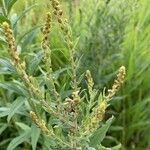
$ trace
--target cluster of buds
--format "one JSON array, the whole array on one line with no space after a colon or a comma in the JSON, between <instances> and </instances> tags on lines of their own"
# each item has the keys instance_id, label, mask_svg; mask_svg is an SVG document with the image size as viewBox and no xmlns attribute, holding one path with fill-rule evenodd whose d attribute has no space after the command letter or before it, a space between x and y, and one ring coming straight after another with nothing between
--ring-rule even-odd
<instances>
[{"instance_id":1,"label":"cluster of buds","mask_svg":"<svg viewBox=\"0 0 150 150\"><path fill-rule=\"evenodd\" d=\"M31 90L34 94L35 97L36 95L36 98L40 99L40 100L44 98L44 94L43 96L44 93L40 90L37 80L32 76L30 76L28 77L30 82L28 84L30 85L28 85Z\"/></svg>"},{"instance_id":2,"label":"cluster of buds","mask_svg":"<svg viewBox=\"0 0 150 150\"><path fill-rule=\"evenodd\" d=\"M87 133L92 133L99 127L99 123L102 121L105 114L105 112L107 107L107 103L105 100L103 101L95 108L94 109L92 113L90 118L91 118L90 122L86 125L85 130L85 135L89 134Z\"/></svg>"},{"instance_id":3,"label":"cluster of buds","mask_svg":"<svg viewBox=\"0 0 150 150\"><path fill-rule=\"evenodd\" d=\"M48 38L50 30L51 24L51 15L49 12L47 13L46 22L44 26L42 31L43 35L42 46L43 49L47 49L48 45Z\"/></svg>"},{"instance_id":4,"label":"cluster of buds","mask_svg":"<svg viewBox=\"0 0 150 150\"><path fill-rule=\"evenodd\" d=\"M47 77L48 82L50 83L52 87L51 94L55 97L58 102L59 102L60 98L60 96L57 91L55 87L55 80L52 76L52 67L51 54L51 50L48 43L49 41L49 37L48 39L49 35L51 26L51 13L49 12L48 11L45 24L42 31L43 34L42 47L44 51L45 65L46 65Z\"/></svg>"},{"instance_id":5,"label":"cluster of buds","mask_svg":"<svg viewBox=\"0 0 150 150\"><path fill-rule=\"evenodd\" d=\"M121 66L119 69L119 71L117 75L117 79L115 79L114 83L111 89L108 89L108 95L106 96L106 100L109 101L112 99L112 98L120 88L121 86L124 82L125 78L126 70L124 66Z\"/></svg>"},{"instance_id":6,"label":"cluster of buds","mask_svg":"<svg viewBox=\"0 0 150 150\"><path fill-rule=\"evenodd\" d=\"M17 53L17 48L15 40L12 29L11 29L10 25L6 22L4 22L3 25L4 32L6 39L6 40L8 43L9 48L10 50L10 54L13 59L15 64L19 64L20 59Z\"/></svg>"},{"instance_id":7,"label":"cluster of buds","mask_svg":"<svg viewBox=\"0 0 150 150\"><path fill-rule=\"evenodd\" d=\"M60 8L60 4L58 0L51 0L52 2L52 6L54 10L54 12L53 12L56 17L58 22L60 25L61 29L63 32L65 36L65 40L67 45L69 49L73 49L73 43L71 39L71 34L69 28L69 26L67 22L67 19L63 19L62 17L63 13L62 9Z\"/></svg>"},{"instance_id":8,"label":"cluster of buds","mask_svg":"<svg viewBox=\"0 0 150 150\"><path fill-rule=\"evenodd\" d=\"M58 16L62 16L63 12L60 8L60 4L58 0L50 0L52 1L52 5L54 9L54 12L53 13ZM62 22L61 18L60 20L57 21L61 23L62 23Z\"/></svg>"},{"instance_id":9,"label":"cluster of buds","mask_svg":"<svg viewBox=\"0 0 150 150\"><path fill-rule=\"evenodd\" d=\"M72 94L72 99L70 98L66 98L64 104L65 108L67 111L68 112L74 112L79 103L80 103L81 99L79 95L79 91L74 91Z\"/></svg>"},{"instance_id":10,"label":"cluster of buds","mask_svg":"<svg viewBox=\"0 0 150 150\"><path fill-rule=\"evenodd\" d=\"M42 132L49 136L53 134L53 132L48 129L45 124L45 121L38 118L38 117L35 112L31 111L30 112L30 116L33 121L37 126L38 127L40 128Z\"/></svg>"},{"instance_id":11,"label":"cluster of buds","mask_svg":"<svg viewBox=\"0 0 150 150\"><path fill-rule=\"evenodd\" d=\"M85 74L86 78L88 87L89 93L91 93L94 85L93 79L91 75L91 73L88 69L86 72L86 76Z\"/></svg>"},{"instance_id":12,"label":"cluster of buds","mask_svg":"<svg viewBox=\"0 0 150 150\"><path fill-rule=\"evenodd\" d=\"M49 41L49 37L48 39L49 35L51 26L51 14L52 13L48 12L46 17L46 21L42 31L43 34L42 47L44 51L44 60L46 65L47 73L49 71L50 74L52 70L51 63L51 51L49 47L49 43L48 45Z\"/></svg>"},{"instance_id":13,"label":"cluster of buds","mask_svg":"<svg viewBox=\"0 0 150 150\"><path fill-rule=\"evenodd\" d=\"M54 12L53 12L56 17L62 31L64 35L65 42L69 50L70 60L72 71L72 78L74 86L73 88L76 90L77 90L77 84L78 84L76 80L76 66L74 58L74 54L75 52L73 43L72 34L69 26L68 23L67 19L63 19L63 12L61 8L60 9L60 4L58 0L51 0L53 9L54 9Z\"/></svg>"},{"instance_id":14,"label":"cluster of buds","mask_svg":"<svg viewBox=\"0 0 150 150\"><path fill-rule=\"evenodd\" d=\"M73 100L75 105L78 105L79 104L81 100L79 95L79 91L74 91L72 94Z\"/></svg>"},{"instance_id":15,"label":"cluster of buds","mask_svg":"<svg viewBox=\"0 0 150 150\"><path fill-rule=\"evenodd\" d=\"M110 88L108 91L108 96L105 96L103 101L101 101L99 105L94 108L90 118L91 118L90 122L88 123L87 124L85 128L85 134L86 136L89 132L91 133L95 131L96 131L96 130L99 126L99 122L101 122L102 121L105 114L106 108L107 108L107 104L112 98L120 88L123 83L125 79L125 73L126 75L125 67L123 66L119 68L119 71L117 75L117 79L115 80L111 90ZM88 85L90 87L87 87L92 89L93 85L93 81L91 77L91 75L89 71L87 71L86 74Z\"/></svg>"},{"instance_id":16,"label":"cluster of buds","mask_svg":"<svg viewBox=\"0 0 150 150\"><path fill-rule=\"evenodd\" d=\"M39 91L32 83L31 77L28 76L25 70L26 70L26 66L25 62L21 62L21 61L19 57L19 53L18 55L16 43L13 33L13 32L10 26L7 22L4 22L3 25L4 32L6 39L7 43L8 41L9 50L11 57L15 67L16 67L18 73L26 84L32 91L35 95L35 93L39 93Z\"/></svg>"},{"instance_id":17,"label":"cluster of buds","mask_svg":"<svg viewBox=\"0 0 150 150\"><path fill-rule=\"evenodd\" d=\"M21 63L19 56L18 52L17 54L17 49L16 42L14 37L13 32L10 26L7 22L4 22L3 25L4 32L6 39L7 43L8 41L9 51L12 58L12 60L18 72L23 78L26 82L30 82L28 77L25 71L26 67L25 62Z\"/></svg>"},{"instance_id":18,"label":"cluster of buds","mask_svg":"<svg viewBox=\"0 0 150 150\"><path fill-rule=\"evenodd\" d=\"M69 112L74 112L74 101L70 98L66 98L64 104L64 108L66 112L71 113Z\"/></svg>"}]
</instances>

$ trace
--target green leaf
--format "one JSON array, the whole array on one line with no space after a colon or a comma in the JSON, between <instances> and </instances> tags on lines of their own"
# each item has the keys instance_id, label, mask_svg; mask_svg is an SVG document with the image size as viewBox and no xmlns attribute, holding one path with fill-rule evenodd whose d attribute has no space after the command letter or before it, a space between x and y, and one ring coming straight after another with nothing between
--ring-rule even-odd
<instances>
[{"instance_id":1,"label":"green leaf","mask_svg":"<svg viewBox=\"0 0 150 150\"><path fill-rule=\"evenodd\" d=\"M27 130L24 132L19 136L13 139L9 144L7 148L7 150L13 150L20 144L26 141L30 138L31 130Z\"/></svg>"},{"instance_id":2,"label":"green leaf","mask_svg":"<svg viewBox=\"0 0 150 150\"><path fill-rule=\"evenodd\" d=\"M40 136L40 129L38 128L34 125L32 125L31 130L31 139L32 149L35 150L36 150L37 143Z\"/></svg>"},{"instance_id":3,"label":"green leaf","mask_svg":"<svg viewBox=\"0 0 150 150\"><path fill-rule=\"evenodd\" d=\"M31 129L29 126L21 122L16 122L14 123L22 129L25 130L27 130Z\"/></svg>"},{"instance_id":4,"label":"green leaf","mask_svg":"<svg viewBox=\"0 0 150 150\"><path fill-rule=\"evenodd\" d=\"M9 108L5 107L0 107L0 118L7 116L9 113Z\"/></svg>"},{"instance_id":5,"label":"green leaf","mask_svg":"<svg viewBox=\"0 0 150 150\"><path fill-rule=\"evenodd\" d=\"M108 130L114 118L113 115L109 120L108 119L104 125L102 125L102 127L97 130L96 131L90 138L90 146L95 147L93 148L97 148L97 146L101 144L101 143L105 137Z\"/></svg>"},{"instance_id":6,"label":"green leaf","mask_svg":"<svg viewBox=\"0 0 150 150\"><path fill-rule=\"evenodd\" d=\"M33 32L38 29L41 30L39 29L43 26L40 25L36 25L38 26L35 26L26 32L18 38L18 44L22 44L20 43L25 40L27 36L31 34Z\"/></svg>"},{"instance_id":7,"label":"green leaf","mask_svg":"<svg viewBox=\"0 0 150 150\"><path fill-rule=\"evenodd\" d=\"M4 37L0 36L0 46L4 45L8 44L7 43Z\"/></svg>"},{"instance_id":8,"label":"green leaf","mask_svg":"<svg viewBox=\"0 0 150 150\"><path fill-rule=\"evenodd\" d=\"M66 72L68 68L61 68L63 69L59 69L54 72L53 73L53 77L57 80L61 74L65 72L65 70Z\"/></svg>"},{"instance_id":9,"label":"green leaf","mask_svg":"<svg viewBox=\"0 0 150 150\"><path fill-rule=\"evenodd\" d=\"M121 146L121 144L118 144L118 145L111 148L111 150L120 150Z\"/></svg>"},{"instance_id":10,"label":"green leaf","mask_svg":"<svg viewBox=\"0 0 150 150\"><path fill-rule=\"evenodd\" d=\"M110 148L107 148L101 145L99 146L99 150L120 150L121 146L121 144L119 144L115 146Z\"/></svg>"},{"instance_id":11,"label":"green leaf","mask_svg":"<svg viewBox=\"0 0 150 150\"><path fill-rule=\"evenodd\" d=\"M11 64L10 60L6 59L4 59L0 58L0 74L17 74L15 67Z\"/></svg>"},{"instance_id":12,"label":"green leaf","mask_svg":"<svg viewBox=\"0 0 150 150\"><path fill-rule=\"evenodd\" d=\"M8 123L13 116L24 103L25 99L24 97L18 97L12 104L10 108L8 117L7 118Z\"/></svg>"},{"instance_id":13,"label":"green leaf","mask_svg":"<svg viewBox=\"0 0 150 150\"><path fill-rule=\"evenodd\" d=\"M0 127L0 136L4 130L8 127L8 124L1 124L0 126L2 127ZM1 125L2 125L2 126Z\"/></svg>"},{"instance_id":14,"label":"green leaf","mask_svg":"<svg viewBox=\"0 0 150 150\"><path fill-rule=\"evenodd\" d=\"M5 0L5 4L7 9L8 14L9 13L12 7L17 1L18 0Z\"/></svg>"},{"instance_id":15,"label":"green leaf","mask_svg":"<svg viewBox=\"0 0 150 150\"><path fill-rule=\"evenodd\" d=\"M5 16L1 15L0 16L0 24L6 21L9 22L9 21Z\"/></svg>"},{"instance_id":16,"label":"green leaf","mask_svg":"<svg viewBox=\"0 0 150 150\"><path fill-rule=\"evenodd\" d=\"M13 139L11 138L7 138L1 141L0 142L0 147L3 147L3 145L6 145L4 146L5 148L7 143L8 146L8 143Z\"/></svg>"},{"instance_id":17,"label":"green leaf","mask_svg":"<svg viewBox=\"0 0 150 150\"><path fill-rule=\"evenodd\" d=\"M1 83L0 81L0 88L6 89L15 92L13 93L17 93L19 95L24 96L28 96L28 93L24 86L20 83L16 81L12 81L14 82L5 82Z\"/></svg>"},{"instance_id":18,"label":"green leaf","mask_svg":"<svg viewBox=\"0 0 150 150\"><path fill-rule=\"evenodd\" d=\"M22 41L22 45L21 46L23 50L25 50L27 46L31 44L39 31L38 27L37 29L33 30L31 31L33 32L31 32L25 36L24 40L23 38L24 41Z\"/></svg>"},{"instance_id":19,"label":"green leaf","mask_svg":"<svg viewBox=\"0 0 150 150\"><path fill-rule=\"evenodd\" d=\"M38 52L35 56L34 58L30 59L30 61L28 67L29 74L34 74L36 71L38 67L38 66L42 60L43 56L43 52Z\"/></svg>"},{"instance_id":20,"label":"green leaf","mask_svg":"<svg viewBox=\"0 0 150 150\"><path fill-rule=\"evenodd\" d=\"M17 18L15 22L13 22L13 28L15 29L19 20L23 18L26 14L36 6L38 5L36 4L35 4L31 6L22 12L20 16Z\"/></svg>"}]
</instances>

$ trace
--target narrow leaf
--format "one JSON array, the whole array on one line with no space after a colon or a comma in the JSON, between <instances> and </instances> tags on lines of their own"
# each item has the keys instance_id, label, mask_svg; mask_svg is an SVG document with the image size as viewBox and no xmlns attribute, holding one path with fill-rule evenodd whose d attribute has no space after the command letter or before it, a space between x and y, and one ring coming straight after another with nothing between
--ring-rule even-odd
<instances>
[{"instance_id":1,"label":"narrow leaf","mask_svg":"<svg viewBox=\"0 0 150 150\"><path fill-rule=\"evenodd\" d=\"M17 93L19 95L24 96L28 96L28 93L26 89L25 90L25 86L24 88L23 85L18 82L5 82L1 83L0 81L0 88L6 89L15 92L13 93Z\"/></svg>"},{"instance_id":2,"label":"narrow leaf","mask_svg":"<svg viewBox=\"0 0 150 150\"><path fill-rule=\"evenodd\" d=\"M0 136L4 130L8 127L8 124L3 124L1 128L0 126Z\"/></svg>"},{"instance_id":3,"label":"narrow leaf","mask_svg":"<svg viewBox=\"0 0 150 150\"><path fill-rule=\"evenodd\" d=\"M40 135L40 129L38 128L34 125L32 125L31 130L31 139L32 149L35 150L36 150L37 143Z\"/></svg>"},{"instance_id":4,"label":"narrow leaf","mask_svg":"<svg viewBox=\"0 0 150 150\"><path fill-rule=\"evenodd\" d=\"M8 123L13 116L23 104L25 99L24 97L20 97L16 99L12 104L10 108L8 117L7 118Z\"/></svg>"},{"instance_id":5,"label":"narrow leaf","mask_svg":"<svg viewBox=\"0 0 150 150\"><path fill-rule=\"evenodd\" d=\"M28 8L21 13L21 14L16 20L13 24L13 28L16 28L16 26L19 20L23 18L26 14L36 6L38 5L35 5L37 4L33 5Z\"/></svg>"},{"instance_id":6,"label":"narrow leaf","mask_svg":"<svg viewBox=\"0 0 150 150\"><path fill-rule=\"evenodd\" d=\"M0 23L3 23L5 21L9 22L7 18L4 16L0 14Z\"/></svg>"},{"instance_id":7,"label":"narrow leaf","mask_svg":"<svg viewBox=\"0 0 150 150\"><path fill-rule=\"evenodd\" d=\"M99 146L99 150L120 150L121 146L121 144L119 144L115 146L110 148L107 148L101 145Z\"/></svg>"},{"instance_id":8,"label":"narrow leaf","mask_svg":"<svg viewBox=\"0 0 150 150\"><path fill-rule=\"evenodd\" d=\"M22 143L26 141L30 138L30 136L31 132L30 134L31 130L28 130L24 132L19 136L13 139L9 144L7 148L7 150L12 150L16 149L17 146Z\"/></svg>"},{"instance_id":9,"label":"narrow leaf","mask_svg":"<svg viewBox=\"0 0 150 150\"><path fill-rule=\"evenodd\" d=\"M9 108L5 107L1 107L0 110L0 118L7 116L9 113Z\"/></svg>"},{"instance_id":10,"label":"narrow leaf","mask_svg":"<svg viewBox=\"0 0 150 150\"><path fill-rule=\"evenodd\" d=\"M12 7L17 1L18 0L9 0L8 5L8 9L7 7L8 11L9 13Z\"/></svg>"},{"instance_id":11,"label":"narrow leaf","mask_svg":"<svg viewBox=\"0 0 150 150\"><path fill-rule=\"evenodd\" d=\"M97 130L96 131L90 138L90 146L95 147L93 148L97 148L97 146L101 144L101 143L105 137L108 130L112 122L114 117L112 116L109 120L108 119L104 125L102 125L102 127Z\"/></svg>"},{"instance_id":12,"label":"narrow leaf","mask_svg":"<svg viewBox=\"0 0 150 150\"><path fill-rule=\"evenodd\" d=\"M21 122L16 122L14 123L22 129L25 130L27 130L31 129L29 126Z\"/></svg>"},{"instance_id":13,"label":"narrow leaf","mask_svg":"<svg viewBox=\"0 0 150 150\"><path fill-rule=\"evenodd\" d=\"M41 52L37 53L37 54L34 58L30 59L30 61L28 67L29 74L34 74L36 71L40 62L42 61L43 56L43 52L39 51Z\"/></svg>"},{"instance_id":14,"label":"narrow leaf","mask_svg":"<svg viewBox=\"0 0 150 150\"><path fill-rule=\"evenodd\" d=\"M10 60L6 59L4 59L0 58L0 74L17 74L15 67L11 64Z\"/></svg>"}]
</instances>

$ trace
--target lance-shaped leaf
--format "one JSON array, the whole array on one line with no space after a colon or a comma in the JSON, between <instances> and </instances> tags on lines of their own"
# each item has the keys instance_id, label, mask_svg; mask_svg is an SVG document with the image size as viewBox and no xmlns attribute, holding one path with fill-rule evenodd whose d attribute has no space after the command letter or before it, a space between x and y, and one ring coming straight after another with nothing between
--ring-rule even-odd
<instances>
[{"instance_id":1,"label":"lance-shaped leaf","mask_svg":"<svg viewBox=\"0 0 150 150\"><path fill-rule=\"evenodd\" d=\"M114 117L113 116L108 120L107 120L105 124L101 125L103 126L94 132L94 133L90 138L90 146L95 147L93 148L97 148L97 146L99 146L105 137L108 130L112 122Z\"/></svg>"}]
</instances>

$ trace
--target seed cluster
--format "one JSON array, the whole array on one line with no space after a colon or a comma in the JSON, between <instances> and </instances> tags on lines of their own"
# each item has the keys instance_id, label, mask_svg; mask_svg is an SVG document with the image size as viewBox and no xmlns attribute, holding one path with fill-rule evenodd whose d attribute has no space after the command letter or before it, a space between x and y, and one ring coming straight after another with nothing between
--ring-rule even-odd
<instances>
[{"instance_id":1,"label":"seed cluster","mask_svg":"<svg viewBox=\"0 0 150 150\"><path fill-rule=\"evenodd\" d=\"M105 100L103 101L95 108L94 109L92 114L90 118L91 120L90 121L86 126L85 131L86 129L85 134L92 133L95 131L96 131L96 130L99 126L99 122L101 122L102 121L105 114L105 112L107 107L107 103Z\"/></svg>"},{"instance_id":2,"label":"seed cluster","mask_svg":"<svg viewBox=\"0 0 150 150\"><path fill-rule=\"evenodd\" d=\"M112 89L108 89L108 95L106 96L106 100L109 101L111 100L114 95L115 95L118 90L119 92L119 90L121 86L124 82L126 73L126 70L124 66L121 66L119 69L119 71L117 75L117 80L116 78L112 87Z\"/></svg>"},{"instance_id":3,"label":"seed cluster","mask_svg":"<svg viewBox=\"0 0 150 150\"><path fill-rule=\"evenodd\" d=\"M12 29L11 29L10 25L6 22L4 22L3 25L4 32L6 39L6 40L8 43L9 48L10 50L10 54L13 59L15 64L18 64L20 61L20 59L17 53L17 48L15 40Z\"/></svg>"},{"instance_id":4,"label":"seed cluster","mask_svg":"<svg viewBox=\"0 0 150 150\"><path fill-rule=\"evenodd\" d=\"M64 103L64 107L67 112L75 112L77 110L77 106L80 104L81 100L80 96L79 95L79 91L74 92L72 94L72 98L66 98Z\"/></svg>"},{"instance_id":5,"label":"seed cluster","mask_svg":"<svg viewBox=\"0 0 150 150\"><path fill-rule=\"evenodd\" d=\"M86 76L85 74L86 78L88 87L89 93L91 93L94 85L93 79L90 71L88 69L86 72Z\"/></svg>"},{"instance_id":6,"label":"seed cluster","mask_svg":"<svg viewBox=\"0 0 150 150\"><path fill-rule=\"evenodd\" d=\"M42 131L44 133L47 135L51 135L53 132L48 129L45 124L45 121L44 120L40 120L37 116L35 112L31 111L30 110L30 115L33 121Z\"/></svg>"},{"instance_id":7,"label":"seed cluster","mask_svg":"<svg viewBox=\"0 0 150 150\"><path fill-rule=\"evenodd\" d=\"M34 86L33 81L33 77L29 77L26 72L25 69L26 71L26 66L25 62L21 62L20 58L19 57L19 53L18 55L16 43L13 33L13 32L10 26L7 22L4 22L3 25L4 33L9 46L9 52L12 58L12 60L14 64L14 65L16 68L18 73L21 77L29 89L31 89L31 90L33 93L39 95L37 96L42 95L39 93L41 93L38 88Z\"/></svg>"},{"instance_id":8,"label":"seed cluster","mask_svg":"<svg viewBox=\"0 0 150 150\"><path fill-rule=\"evenodd\" d=\"M51 15L48 11L46 18L46 22L44 26L42 31L43 35L42 46L43 49L47 49L48 45L48 37L50 32L51 22Z\"/></svg>"},{"instance_id":9,"label":"seed cluster","mask_svg":"<svg viewBox=\"0 0 150 150\"><path fill-rule=\"evenodd\" d=\"M47 81L50 86L51 83L51 93L55 98L58 101L60 101L60 96L57 91L55 87L54 81L55 82L52 76L52 67L51 54L51 50L49 44L49 35L51 27L51 14L52 13L48 12L46 18L45 24L42 31L43 34L42 47L44 51L44 59L47 75Z\"/></svg>"},{"instance_id":10,"label":"seed cluster","mask_svg":"<svg viewBox=\"0 0 150 150\"><path fill-rule=\"evenodd\" d=\"M46 66L46 67L48 74L50 74L52 70L51 61L51 50L49 46L49 36L51 25L51 14L49 11L46 16L46 19L45 24L42 31L43 34L42 47L44 51L44 59ZM49 69L49 73L48 71Z\"/></svg>"},{"instance_id":11,"label":"seed cluster","mask_svg":"<svg viewBox=\"0 0 150 150\"><path fill-rule=\"evenodd\" d=\"M72 35L67 19L64 19L62 15L63 15L63 12L61 8L60 9L60 4L58 0L51 0L52 4L52 6L54 10L53 12L56 17L62 31L64 35L65 42L69 50L69 57L72 70L72 76L71 76L74 83L73 82L74 87L72 88L76 89L77 92L77 84L78 84L76 80L76 64L74 58L75 52L73 42Z\"/></svg>"},{"instance_id":12,"label":"seed cluster","mask_svg":"<svg viewBox=\"0 0 150 150\"><path fill-rule=\"evenodd\" d=\"M102 121L105 114L106 108L107 108L107 104L113 97L120 88L123 83L124 83L125 78L126 70L124 66L123 66L119 68L119 71L117 75L117 80L116 78L112 87L113 88L108 90L108 95L103 98L105 99L101 102L100 103L97 107L95 107L92 113L90 118L91 118L90 122L87 124L86 125L85 130L85 134L88 134L89 132L93 133L92 132L96 131L96 130L99 126L99 122L101 122ZM87 71L86 74L88 85L90 90L93 86L93 81L91 75L89 71Z\"/></svg>"},{"instance_id":13,"label":"seed cluster","mask_svg":"<svg viewBox=\"0 0 150 150\"><path fill-rule=\"evenodd\" d=\"M25 63L26 62L21 63L19 56L18 52L17 54L17 49L16 42L14 37L13 32L10 26L7 22L4 22L3 25L4 32L6 39L6 40L8 43L10 55L11 55L12 59L13 62L16 67L17 70L20 75L22 75L22 76L26 82L30 82L28 77L25 71L26 68Z\"/></svg>"},{"instance_id":14,"label":"seed cluster","mask_svg":"<svg viewBox=\"0 0 150 150\"><path fill-rule=\"evenodd\" d=\"M52 2L52 6L54 10L53 12L56 17L58 22L60 25L60 27L63 32L65 36L65 41L69 49L73 49L73 44L71 34L71 30L70 32L69 27L67 19L64 19L62 15L63 15L63 12L60 6L60 4L58 0L51 0Z\"/></svg>"}]
</instances>

